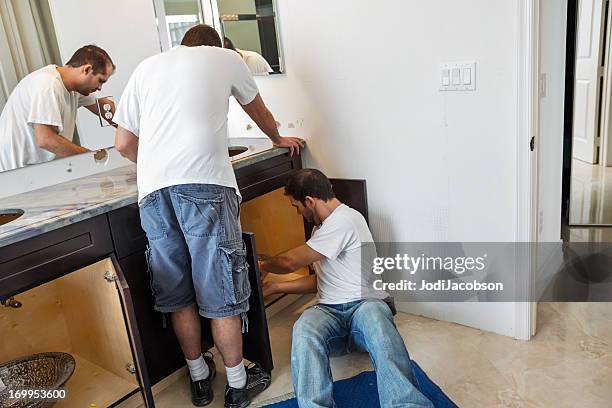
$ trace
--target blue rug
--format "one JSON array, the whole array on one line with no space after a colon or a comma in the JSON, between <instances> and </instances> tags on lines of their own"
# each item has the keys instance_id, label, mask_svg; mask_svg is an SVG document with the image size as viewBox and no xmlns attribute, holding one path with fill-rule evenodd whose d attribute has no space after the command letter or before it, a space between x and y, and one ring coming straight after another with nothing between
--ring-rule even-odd
<instances>
[{"instance_id":1,"label":"blue rug","mask_svg":"<svg viewBox=\"0 0 612 408\"><path fill-rule=\"evenodd\" d=\"M377 389L376 374L372 371L367 371L359 374L351 378L334 382L334 399L338 408L380 408ZM421 387L421 392L434 404L435 408L458 408L428 376L423 371L416 362L412 361L412 366L416 377ZM295 397L291 399L265 406L272 408L299 408Z\"/></svg>"}]
</instances>

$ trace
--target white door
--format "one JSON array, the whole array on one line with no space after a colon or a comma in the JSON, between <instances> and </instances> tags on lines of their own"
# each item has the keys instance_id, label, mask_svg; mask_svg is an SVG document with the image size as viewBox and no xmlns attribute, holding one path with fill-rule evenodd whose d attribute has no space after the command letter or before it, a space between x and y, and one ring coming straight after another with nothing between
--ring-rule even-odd
<instances>
[{"instance_id":1,"label":"white door","mask_svg":"<svg viewBox=\"0 0 612 408\"><path fill-rule=\"evenodd\" d=\"M591 164L597 163L597 144L599 112L600 76L600 52L603 35L602 13L604 0L580 0L577 33L575 89L574 98L573 143L573 157Z\"/></svg>"}]
</instances>

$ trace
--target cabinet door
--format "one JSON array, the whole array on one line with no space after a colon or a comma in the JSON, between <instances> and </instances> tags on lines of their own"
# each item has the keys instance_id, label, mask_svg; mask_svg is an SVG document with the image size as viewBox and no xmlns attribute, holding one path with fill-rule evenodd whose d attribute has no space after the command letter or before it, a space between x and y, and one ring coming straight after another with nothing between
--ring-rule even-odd
<instances>
[{"instance_id":1,"label":"cabinet door","mask_svg":"<svg viewBox=\"0 0 612 408\"><path fill-rule=\"evenodd\" d=\"M149 408L154 408L155 406L142 345L134 308L130 293L129 287L126 280L121 267L113 253L111 259L116 275L115 281L122 303L125 322L128 329L132 351L136 365L135 369L141 388L145 406Z\"/></svg>"},{"instance_id":2,"label":"cabinet door","mask_svg":"<svg viewBox=\"0 0 612 408\"><path fill-rule=\"evenodd\" d=\"M129 287L146 363L151 384L157 383L185 365L184 358L168 317L164 323L163 314L154 310L154 301L150 286L150 279L144 250L132 254L118 261Z\"/></svg>"},{"instance_id":3,"label":"cabinet door","mask_svg":"<svg viewBox=\"0 0 612 408\"><path fill-rule=\"evenodd\" d=\"M250 309L248 313L249 325L249 329L243 338L243 351L244 357L251 361L260 363L263 368L269 371L273 370L273 363L269 336L267 320L265 312L264 299L261 283L261 278L256 255L255 235L251 233L245 232L243 236L247 251L247 262L249 266L249 278L251 286Z\"/></svg>"}]
</instances>

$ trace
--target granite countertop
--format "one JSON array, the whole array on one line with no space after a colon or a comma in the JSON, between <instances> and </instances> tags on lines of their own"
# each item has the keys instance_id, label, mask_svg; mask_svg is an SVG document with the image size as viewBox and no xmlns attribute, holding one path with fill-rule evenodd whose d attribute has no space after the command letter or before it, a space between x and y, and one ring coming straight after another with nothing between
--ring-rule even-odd
<instances>
[{"instance_id":1,"label":"granite countertop","mask_svg":"<svg viewBox=\"0 0 612 408\"><path fill-rule=\"evenodd\" d=\"M24 240L103 213L132 204L137 203L136 165L130 165L123 167L21 194L0 199L0 210L19 209L25 211L21 217L0 227L0 247ZM288 152L287 148L275 148L268 139L244 138L231 138L228 146L243 146L248 147L247 151L232 158L232 165L235 170Z\"/></svg>"}]
</instances>

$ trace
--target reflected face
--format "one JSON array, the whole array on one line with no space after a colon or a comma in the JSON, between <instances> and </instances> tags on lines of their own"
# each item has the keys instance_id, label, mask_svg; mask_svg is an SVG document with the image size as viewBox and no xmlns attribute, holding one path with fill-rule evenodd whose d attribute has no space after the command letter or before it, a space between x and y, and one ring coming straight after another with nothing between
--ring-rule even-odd
<instances>
[{"instance_id":1,"label":"reflected face","mask_svg":"<svg viewBox=\"0 0 612 408\"><path fill-rule=\"evenodd\" d=\"M113 72L112 67L109 63L106 68L105 72L99 73L94 72L94 71L90 64L83 67L82 76L82 80L77 90L80 94L87 96L93 92L100 91L102 87L108 80Z\"/></svg>"}]
</instances>

